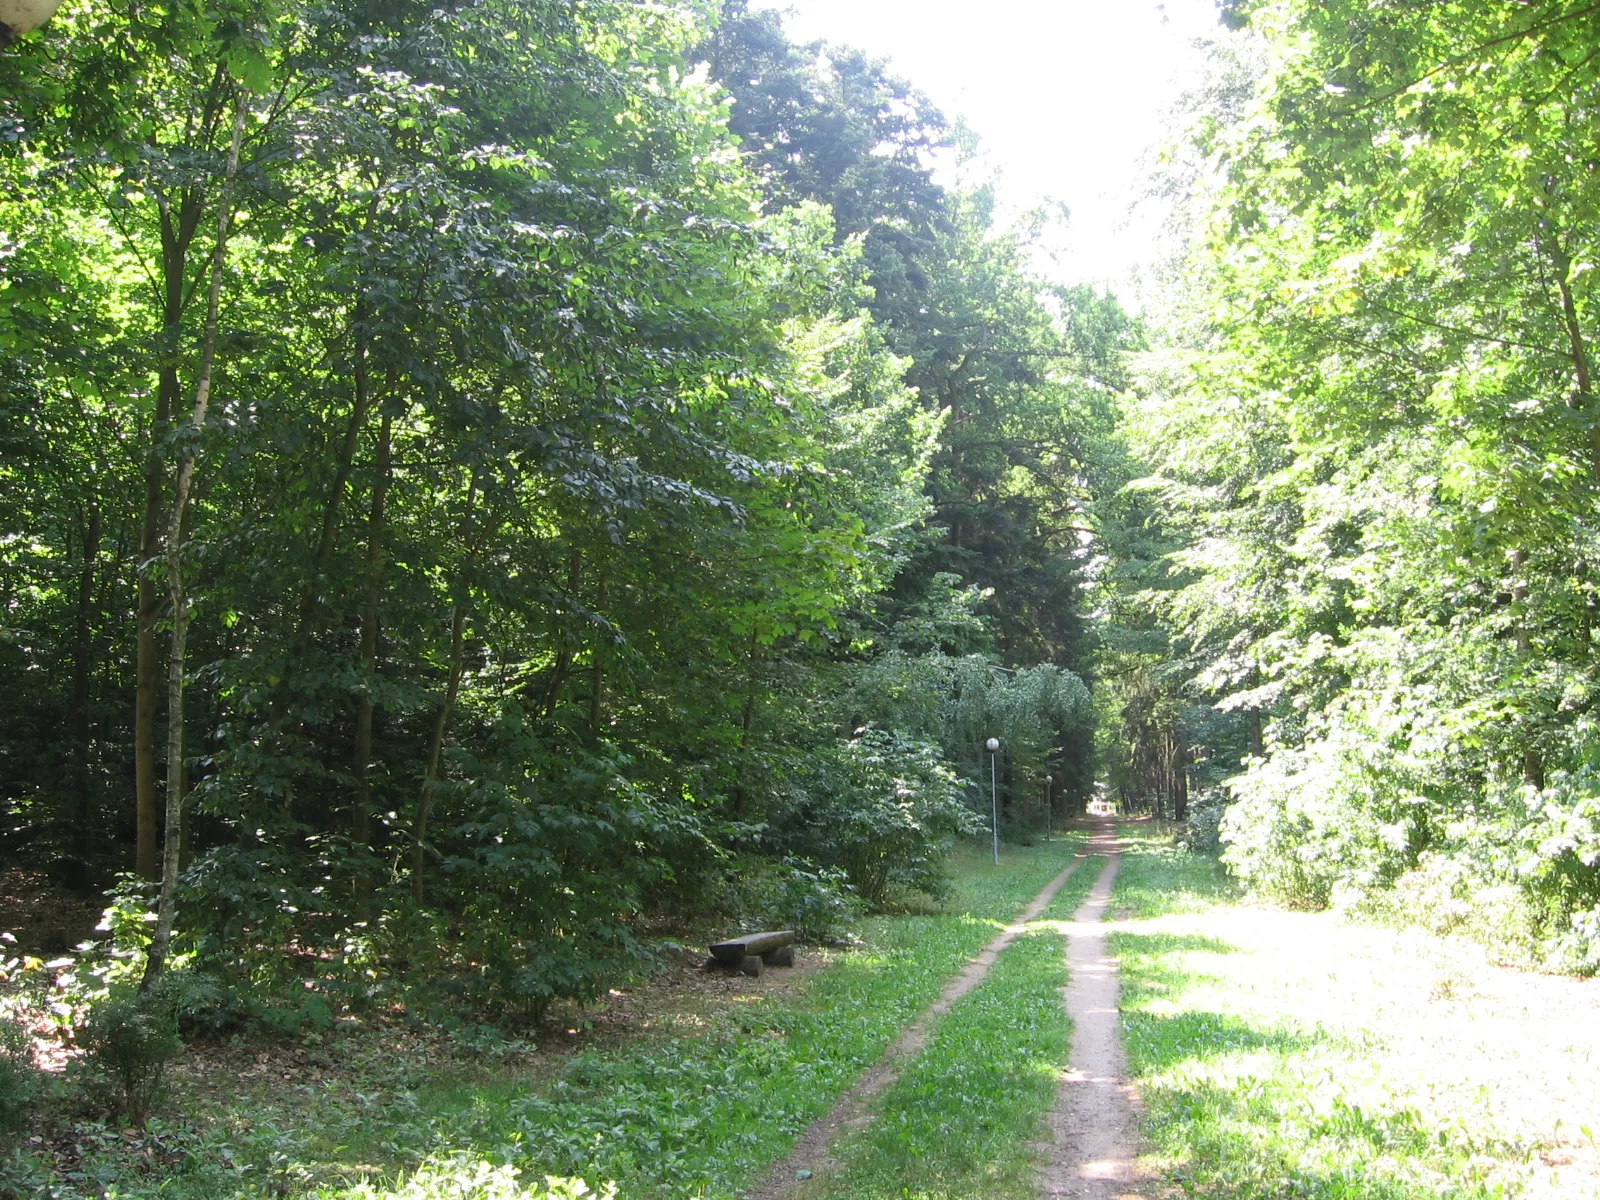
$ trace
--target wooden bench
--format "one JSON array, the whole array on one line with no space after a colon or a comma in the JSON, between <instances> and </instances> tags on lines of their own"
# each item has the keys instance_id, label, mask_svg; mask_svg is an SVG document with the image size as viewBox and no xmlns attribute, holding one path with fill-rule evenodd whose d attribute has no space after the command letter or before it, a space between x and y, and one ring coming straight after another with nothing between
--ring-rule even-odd
<instances>
[{"instance_id":1,"label":"wooden bench","mask_svg":"<svg viewBox=\"0 0 1600 1200\"><path fill-rule=\"evenodd\" d=\"M759 976L764 966L791 967L794 961L793 941L794 930L755 933L712 944L709 948L711 957L706 964L708 969L718 965L737 969L750 976Z\"/></svg>"}]
</instances>

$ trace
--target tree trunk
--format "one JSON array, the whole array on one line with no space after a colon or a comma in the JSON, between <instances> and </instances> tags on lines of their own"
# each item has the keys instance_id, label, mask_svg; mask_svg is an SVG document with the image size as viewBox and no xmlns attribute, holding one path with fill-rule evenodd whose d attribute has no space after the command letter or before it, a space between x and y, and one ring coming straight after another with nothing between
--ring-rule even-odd
<instances>
[{"instance_id":1,"label":"tree trunk","mask_svg":"<svg viewBox=\"0 0 1600 1200\"><path fill-rule=\"evenodd\" d=\"M284 683L278 688L279 696L286 696L289 679L304 656L317 606L323 589L344 499L354 467L355 457L372 399L368 366L368 346L365 332L366 302L364 297L356 303L351 319L356 347L353 367L354 395L336 466L335 480L324 507L317 541L313 549L309 577L302 598L291 652L284 668Z\"/></svg>"},{"instance_id":2,"label":"tree trunk","mask_svg":"<svg viewBox=\"0 0 1600 1200\"><path fill-rule=\"evenodd\" d=\"M1511 553L1511 563L1514 573L1511 592L1515 624L1514 631L1515 643L1520 657L1525 661L1531 654L1531 636L1529 632L1527 608L1528 590L1524 573L1526 553L1518 548ZM1544 784L1544 770L1541 757L1535 748L1528 746L1523 750L1523 772L1524 782L1542 790Z\"/></svg>"},{"instance_id":3,"label":"tree trunk","mask_svg":"<svg viewBox=\"0 0 1600 1200\"><path fill-rule=\"evenodd\" d=\"M1181 726L1175 726L1173 735L1175 748L1174 761L1175 776L1174 801L1174 819L1180 822L1186 820L1189 798L1188 769L1190 754Z\"/></svg>"},{"instance_id":4,"label":"tree trunk","mask_svg":"<svg viewBox=\"0 0 1600 1200\"><path fill-rule=\"evenodd\" d=\"M183 445L176 475L165 546L169 606L173 627L168 656L168 716L167 773L162 874L156 926L140 988L148 990L159 980L165 964L175 917L175 890L180 865L183 786L183 696L188 607L182 572L181 552L188 497L194 473L197 440L205 424L214 368L219 307L232 209L233 190L248 107L248 94L240 87L236 91L234 122L218 209L216 237L209 269L209 287L200 368L197 376L189 439Z\"/></svg>"},{"instance_id":5,"label":"tree trunk","mask_svg":"<svg viewBox=\"0 0 1600 1200\"><path fill-rule=\"evenodd\" d=\"M423 868L425 843L445 731L457 696L462 673L466 611L466 601L459 601L453 606L449 675L446 693L435 719L429 742L424 783L419 801L413 836L412 888L413 898L419 906L424 902Z\"/></svg>"},{"instance_id":6,"label":"tree trunk","mask_svg":"<svg viewBox=\"0 0 1600 1200\"><path fill-rule=\"evenodd\" d=\"M83 543L83 563L80 571L73 656L72 681L67 725L71 748L71 782L77 794L78 828L76 832L79 854L86 867L95 850L97 820L93 796L91 760L91 726L89 713L95 580L102 534L102 517L97 501L90 500Z\"/></svg>"},{"instance_id":7,"label":"tree trunk","mask_svg":"<svg viewBox=\"0 0 1600 1200\"><path fill-rule=\"evenodd\" d=\"M447 688L430 736L423 784L413 830L412 865L412 892L414 901L421 906L425 896L423 867L428 827L442 753L443 740L458 693L464 667L464 636L468 605L466 582L459 583L460 597L453 603ZM479 481L475 472L470 486L463 523L463 534L471 528ZM469 544L467 555L470 563L472 552Z\"/></svg>"},{"instance_id":8,"label":"tree trunk","mask_svg":"<svg viewBox=\"0 0 1600 1200\"><path fill-rule=\"evenodd\" d=\"M1595 415L1590 411L1595 401L1593 386L1593 371L1589 353L1582 331L1571 286L1572 261L1553 234L1545 244L1555 269L1555 276L1576 386L1578 405L1591 418ZM1600 483L1600 423L1592 424L1589 431L1591 475L1594 482Z\"/></svg>"},{"instance_id":9,"label":"tree trunk","mask_svg":"<svg viewBox=\"0 0 1600 1200\"><path fill-rule=\"evenodd\" d=\"M740 750L737 775L731 797L733 813L736 817L743 817L747 802L747 792L745 781L748 769L748 757L752 739L754 718L758 701L758 671L760 660L760 649L757 635L752 631L748 660L746 696L742 707Z\"/></svg>"},{"instance_id":10,"label":"tree trunk","mask_svg":"<svg viewBox=\"0 0 1600 1200\"><path fill-rule=\"evenodd\" d=\"M158 196L162 253L162 330L156 406L151 428L151 446L144 473L145 493L139 550L134 741L136 809L136 873L146 879L158 879L158 818L156 798L155 731L159 675L155 627L161 614L163 597L150 568L159 552L166 470L159 454L170 432L171 419L183 400L179 368L188 271L188 256L204 210L202 189L196 184L184 190L175 213L168 199Z\"/></svg>"},{"instance_id":11,"label":"tree trunk","mask_svg":"<svg viewBox=\"0 0 1600 1200\"><path fill-rule=\"evenodd\" d=\"M370 811L370 764L372 756L374 708L372 697L379 637L379 608L383 567L383 538L385 505L391 474L392 418L386 414L382 419L376 453L377 476L374 482L368 528L367 567L367 587L361 627L361 655L364 684L358 700L354 749L356 788L351 814L351 838L357 845L365 847L371 844Z\"/></svg>"},{"instance_id":12,"label":"tree trunk","mask_svg":"<svg viewBox=\"0 0 1600 1200\"><path fill-rule=\"evenodd\" d=\"M547 717L556 710L570 674L574 652L573 642L566 629L557 630L561 641L549 683L543 690L537 707L541 718ZM582 550L573 550L569 558L569 576L568 589L569 605L576 602L582 578Z\"/></svg>"},{"instance_id":13,"label":"tree trunk","mask_svg":"<svg viewBox=\"0 0 1600 1200\"><path fill-rule=\"evenodd\" d=\"M165 471L156 449L166 440L178 382L176 365L170 361L162 365L152 428L152 447L145 471L145 502L140 538L136 647L136 680L134 736L136 811L136 872L142 879L156 879L159 875L154 732L158 681L156 627L162 601L149 567L157 553ZM172 279L169 268L166 337L176 339L181 316L182 279Z\"/></svg>"},{"instance_id":14,"label":"tree trunk","mask_svg":"<svg viewBox=\"0 0 1600 1200\"><path fill-rule=\"evenodd\" d=\"M605 648L604 639L607 635L602 632L596 635L591 673L591 690L589 720L591 730L595 735L599 735L603 714L605 675ZM603 617L606 603L606 586L605 573L603 569L599 573L597 584L596 615Z\"/></svg>"}]
</instances>

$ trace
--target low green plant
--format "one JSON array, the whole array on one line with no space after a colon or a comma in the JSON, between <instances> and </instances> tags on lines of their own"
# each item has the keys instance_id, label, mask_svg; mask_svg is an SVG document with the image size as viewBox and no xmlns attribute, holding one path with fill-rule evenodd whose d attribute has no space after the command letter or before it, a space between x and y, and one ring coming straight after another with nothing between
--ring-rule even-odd
<instances>
[{"instance_id":1,"label":"low green plant","mask_svg":"<svg viewBox=\"0 0 1600 1200\"><path fill-rule=\"evenodd\" d=\"M1246 933L1257 914L1233 908L1236 899L1213 859L1150 842L1134 844L1119 874L1113 903L1133 914L1111 938L1111 949L1121 962L1123 1029L1130 1070L1146 1106L1145 1133L1166 1165L1167 1182L1188 1196L1224 1195L1240 1200L1272 1200L1287 1196L1329 1200L1500 1200L1508 1194L1504 1172L1523 1153L1505 1141L1463 1125L1460 1113L1437 1107L1439 1094L1409 1091L1400 1082L1411 1070L1403 1064L1389 1080L1378 1068L1392 1038L1403 1046L1415 1038L1382 1026L1381 1004L1350 1008L1335 1022L1322 1007L1311 1022L1296 996L1318 996L1324 965L1329 981L1346 969L1330 956L1310 978L1299 977L1291 956L1254 953L1227 939L1236 917ZM1185 927L1184 913L1204 916ZM1326 919L1286 914L1296 922ZM1357 970L1375 970L1364 958Z\"/></svg>"},{"instance_id":2,"label":"low green plant","mask_svg":"<svg viewBox=\"0 0 1600 1200\"><path fill-rule=\"evenodd\" d=\"M23 1127L30 1111L41 1095L43 1078L33 1059L31 1037L17 1022L0 1016L0 1146L7 1137Z\"/></svg>"},{"instance_id":3,"label":"low green plant","mask_svg":"<svg viewBox=\"0 0 1600 1200\"><path fill-rule=\"evenodd\" d=\"M392 1188L376 1188L369 1184L344 1194L346 1200L527 1200L616 1200L617 1190L608 1184L595 1189L580 1179L547 1176L535 1182L525 1183L521 1173L514 1167L494 1164L470 1155L458 1154L427 1162L402 1183Z\"/></svg>"},{"instance_id":4,"label":"low green plant","mask_svg":"<svg viewBox=\"0 0 1600 1200\"><path fill-rule=\"evenodd\" d=\"M539 1200L564 1196L546 1177L617 1186L618 1195L732 1200L788 1148L796 1132L824 1113L908 1022L936 998L947 979L1071 859L1076 844L1061 841L1046 847L1006 850L998 870L983 855L957 850L954 895L942 912L863 919L856 948L834 953L821 971L763 998L749 997L691 1024L661 1023L643 1036L619 1042L603 1038L589 1051L546 1061L553 1072L516 1070L434 1053L427 1038L394 1044L377 1031L357 1073L290 1088L265 1079L241 1080L235 1095L196 1094L189 1102L194 1137L175 1139L177 1124L150 1123L181 1160L155 1170L114 1135L92 1152L83 1172L127 1200L261 1200L286 1194L328 1200L466 1200L480 1170L494 1186L519 1186Z\"/></svg>"},{"instance_id":5,"label":"low green plant","mask_svg":"<svg viewBox=\"0 0 1600 1200\"><path fill-rule=\"evenodd\" d=\"M1180 843L1185 849L1202 854L1216 854L1221 848L1221 823L1229 801L1229 796L1224 788L1208 788L1195 795L1190 801L1180 835Z\"/></svg>"},{"instance_id":6,"label":"low green plant","mask_svg":"<svg viewBox=\"0 0 1600 1200\"><path fill-rule=\"evenodd\" d=\"M117 990L93 1007L77 1034L77 1041L99 1073L99 1081L111 1105L126 1115L132 1125L141 1129L166 1094L166 1069L183 1047L178 1025L178 1003L171 986L161 986L146 992Z\"/></svg>"}]
</instances>

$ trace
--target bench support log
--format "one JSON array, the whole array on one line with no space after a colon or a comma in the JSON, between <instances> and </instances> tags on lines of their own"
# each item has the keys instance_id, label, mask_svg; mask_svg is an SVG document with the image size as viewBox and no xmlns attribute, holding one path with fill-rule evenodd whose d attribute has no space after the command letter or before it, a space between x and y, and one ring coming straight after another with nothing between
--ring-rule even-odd
<instances>
[{"instance_id":1,"label":"bench support log","mask_svg":"<svg viewBox=\"0 0 1600 1200\"><path fill-rule=\"evenodd\" d=\"M709 948L712 957L730 966L740 966L743 958L750 956L759 956L789 945L794 939L794 930L785 930L751 934L713 944Z\"/></svg>"}]
</instances>

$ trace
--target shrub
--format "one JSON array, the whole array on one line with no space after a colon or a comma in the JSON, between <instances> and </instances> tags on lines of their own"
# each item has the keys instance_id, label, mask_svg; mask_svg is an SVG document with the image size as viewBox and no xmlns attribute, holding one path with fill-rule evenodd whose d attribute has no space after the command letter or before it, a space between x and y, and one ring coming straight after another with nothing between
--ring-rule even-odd
<instances>
[{"instance_id":1,"label":"shrub","mask_svg":"<svg viewBox=\"0 0 1600 1200\"><path fill-rule=\"evenodd\" d=\"M1223 788L1207 788L1191 798L1183 828L1179 836L1180 844L1193 853L1216 854L1221 848L1221 822L1229 801L1228 793Z\"/></svg>"},{"instance_id":2,"label":"shrub","mask_svg":"<svg viewBox=\"0 0 1600 1200\"><path fill-rule=\"evenodd\" d=\"M1413 866L1428 834L1422 819L1430 804L1419 791L1425 784L1406 755L1354 721L1338 722L1322 737L1301 748L1284 748L1227 783L1237 800L1221 815L1220 828L1224 864L1252 891L1292 907L1315 908L1357 900L1390 884Z\"/></svg>"},{"instance_id":3,"label":"shrub","mask_svg":"<svg viewBox=\"0 0 1600 1200\"><path fill-rule=\"evenodd\" d=\"M111 1104L127 1115L132 1125L142 1128L152 1111L166 1095L166 1069L183 1047L178 1027L178 1005L170 985L147 992L116 992L96 1005L77 1034L78 1042L103 1077Z\"/></svg>"},{"instance_id":4,"label":"shrub","mask_svg":"<svg viewBox=\"0 0 1600 1200\"><path fill-rule=\"evenodd\" d=\"M961 801L961 785L934 744L871 729L857 737L811 755L799 773L787 808L774 822L780 843L823 865L842 870L859 896L872 906L881 906L892 889L903 888L937 896L947 888L946 857L956 835L976 832L983 827Z\"/></svg>"},{"instance_id":5,"label":"shrub","mask_svg":"<svg viewBox=\"0 0 1600 1200\"><path fill-rule=\"evenodd\" d=\"M841 940L860 917L864 906L841 868L821 866L806 859L786 858L780 861L754 857L733 860L729 865L730 882L716 907L740 920L747 929L792 928L802 940L821 943Z\"/></svg>"},{"instance_id":6,"label":"shrub","mask_svg":"<svg viewBox=\"0 0 1600 1200\"><path fill-rule=\"evenodd\" d=\"M31 1039L22 1027L10 1019L0 1016L0 1138L22 1128L30 1110L38 1099L42 1089L42 1075L33 1061Z\"/></svg>"}]
</instances>

